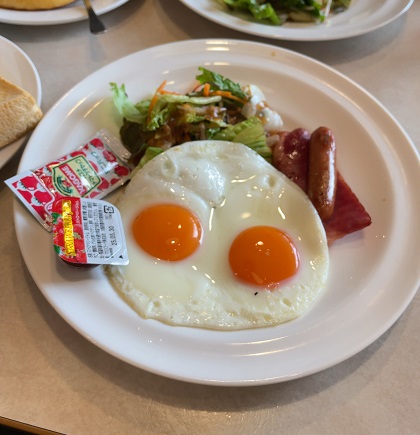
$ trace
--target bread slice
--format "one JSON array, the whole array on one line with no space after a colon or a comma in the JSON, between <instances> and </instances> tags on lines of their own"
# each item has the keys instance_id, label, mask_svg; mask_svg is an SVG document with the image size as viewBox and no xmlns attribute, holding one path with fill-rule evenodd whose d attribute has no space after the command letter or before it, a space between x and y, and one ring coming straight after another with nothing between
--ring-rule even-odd
<instances>
[{"instance_id":1,"label":"bread slice","mask_svg":"<svg viewBox=\"0 0 420 435\"><path fill-rule=\"evenodd\" d=\"M31 94L0 76L0 149L20 138L35 127L43 115L42 111Z\"/></svg>"},{"instance_id":2,"label":"bread slice","mask_svg":"<svg viewBox=\"0 0 420 435\"><path fill-rule=\"evenodd\" d=\"M21 10L39 10L52 9L67 5L74 2L76 0L0 0L0 7Z\"/></svg>"}]
</instances>

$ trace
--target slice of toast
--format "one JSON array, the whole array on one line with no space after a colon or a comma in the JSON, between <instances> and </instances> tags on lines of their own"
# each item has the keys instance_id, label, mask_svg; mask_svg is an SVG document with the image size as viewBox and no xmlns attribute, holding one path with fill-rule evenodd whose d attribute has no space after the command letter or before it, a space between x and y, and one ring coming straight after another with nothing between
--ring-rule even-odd
<instances>
[{"instance_id":1,"label":"slice of toast","mask_svg":"<svg viewBox=\"0 0 420 435\"><path fill-rule=\"evenodd\" d=\"M42 112L32 95L23 89L1 77L0 78L0 148L1 148L15 141L23 136L35 127L43 116Z\"/></svg>"}]
</instances>

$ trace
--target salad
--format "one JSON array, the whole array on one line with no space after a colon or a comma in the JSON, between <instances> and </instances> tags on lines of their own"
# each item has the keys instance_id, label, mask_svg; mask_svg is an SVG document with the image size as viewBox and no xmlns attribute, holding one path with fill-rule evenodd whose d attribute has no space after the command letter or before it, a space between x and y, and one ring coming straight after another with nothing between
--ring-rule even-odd
<instances>
[{"instance_id":1,"label":"salad","mask_svg":"<svg viewBox=\"0 0 420 435\"><path fill-rule=\"evenodd\" d=\"M278 25L283 25L286 21L305 22L315 22L322 23L330 13L336 13L344 11L350 6L351 0L273 0L269 1L265 0L217 0L235 11L244 11L251 14L254 19L262 23Z\"/></svg>"},{"instance_id":2,"label":"salad","mask_svg":"<svg viewBox=\"0 0 420 435\"><path fill-rule=\"evenodd\" d=\"M188 93L182 94L167 90L165 80L151 97L134 104L128 97L124 84L119 86L115 83L110 83L113 94L114 104L123 118L123 123L120 129L120 137L125 146L142 166L153 157L169 148L189 141L200 140L223 140L242 143L252 148L270 162L272 152L266 139L270 131L279 131L283 124L280 115L269 107L261 90L255 85L242 86L215 72L199 67L200 74L196 76L198 85Z\"/></svg>"}]
</instances>

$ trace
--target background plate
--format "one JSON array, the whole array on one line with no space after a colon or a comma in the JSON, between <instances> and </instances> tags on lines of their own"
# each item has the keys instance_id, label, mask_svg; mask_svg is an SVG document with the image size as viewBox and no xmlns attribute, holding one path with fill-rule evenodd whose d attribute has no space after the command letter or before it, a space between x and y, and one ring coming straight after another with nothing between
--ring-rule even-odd
<instances>
[{"instance_id":1,"label":"background plate","mask_svg":"<svg viewBox=\"0 0 420 435\"><path fill-rule=\"evenodd\" d=\"M0 76L1 76L24 89L33 96L39 106L41 105L42 94L40 77L34 64L24 51L16 45L4 37L0 36ZM27 139L27 135L0 150L0 169L7 163L10 158L14 155Z\"/></svg>"},{"instance_id":2,"label":"background plate","mask_svg":"<svg viewBox=\"0 0 420 435\"><path fill-rule=\"evenodd\" d=\"M0 22L7 23L25 25L49 25L66 23L79 21L87 19L88 16L82 0L77 0L77 1L66 6L50 10L40 11L25 11L0 8ZM113 10L127 2L129 0L91 0L92 5L97 15L101 15Z\"/></svg>"},{"instance_id":3,"label":"background plate","mask_svg":"<svg viewBox=\"0 0 420 435\"><path fill-rule=\"evenodd\" d=\"M356 36L372 31L385 25L397 18L409 9L414 0L353 0L349 9L343 13L331 16L321 25L306 23L287 23L282 26L275 26L262 24L252 20L249 15L237 12L233 13L224 5L217 0L179 0L184 4L197 13L210 20L219 24L246 33L271 38L287 40L306 41L334 40Z\"/></svg>"},{"instance_id":4,"label":"background plate","mask_svg":"<svg viewBox=\"0 0 420 435\"><path fill-rule=\"evenodd\" d=\"M19 202L15 200L15 225L22 254L32 277L49 302L65 320L91 342L118 358L143 369L171 378L204 384L235 385L268 384L305 376L336 364L362 350L387 330L405 310L418 288L419 229L417 218L420 214L419 194L414 190L420 183L419 157L410 139L389 112L362 88L330 67L302 55L270 45L230 40L196 40L163 45L135 53L108 65L89 76L64 95L43 119L33 134L22 158L19 171L45 163L73 149L100 128L107 127L117 135L120 121L114 110L109 89L109 82L125 83L130 99L135 100L152 95L159 84L166 78L168 87L181 92L189 90L195 81L199 66L205 66L240 82L260 85L270 104L282 114L287 130L300 126L311 130L325 124L334 130L338 146L339 169L372 216L373 224L368 229L336 242L330 249L331 268L328 287L310 311L299 319L274 327L247 331L225 332L167 326L156 321L142 319L117 296L99 267L93 270L73 270L58 261L52 247L52 237L29 214Z\"/></svg>"}]
</instances>

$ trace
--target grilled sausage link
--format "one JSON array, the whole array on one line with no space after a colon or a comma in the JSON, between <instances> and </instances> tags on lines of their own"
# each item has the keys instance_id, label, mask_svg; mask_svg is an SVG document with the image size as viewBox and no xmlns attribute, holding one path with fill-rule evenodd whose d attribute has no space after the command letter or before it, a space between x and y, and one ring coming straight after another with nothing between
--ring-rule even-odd
<instances>
[{"instance_id":1,"label":"grilled sausage link","mask_svg":"<svg viewBox=\"0 0 420 435\"><path fill-rule=\"evenodd\" d=\"M311 134L309 149L308 189L308 195L316 209L322 221L328 220L331 216L333 212L335 203L337 182L336 153L336 146L334 137L332 131L325 127L320 127Z\"/></svg>"},{"instance_id":2,"label":"grilled sausage link","mask_svg":"<svg viewBox=\"0 0 420 435\"><path fill-rule=\"evenodd\" d=\"M273 156L273 165L306 192L307 192L309 147L310 133L302 128L298 128L288 133L284 132L279 132L279 140L272 146Z\"/></svg>"}]
</instances>

